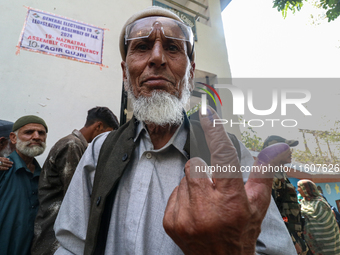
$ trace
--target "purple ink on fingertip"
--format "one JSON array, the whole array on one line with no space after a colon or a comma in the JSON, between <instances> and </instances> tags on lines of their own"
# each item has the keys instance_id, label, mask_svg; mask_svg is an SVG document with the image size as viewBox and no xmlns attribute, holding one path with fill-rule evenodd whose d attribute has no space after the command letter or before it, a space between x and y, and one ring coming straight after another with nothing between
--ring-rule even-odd
<instances>
[{"instance_id":1,"label":"purple ink on fingertip","mask_svg":"<svg viewBox=\"0 0 340 255\"><path fill-rule=\"evenodd\" d=\"M208 117L211 122L215 121L214 120L212 111L208 108L207 107Z\"/></svg>"},{"instance_id":2,"label":"purple ink on fingertip","mask_svg":"<svg viewBox=\"0 0 340 255\"><path fill-rule=\"evenodd\" d=\"M263 164L267 164L277 156L281 153L289 149L290 149L289 145L285 143L277 143L268 147L267 147L261 151L258 155L258 162L260 162Z\"/></svg>"}]
</instances>

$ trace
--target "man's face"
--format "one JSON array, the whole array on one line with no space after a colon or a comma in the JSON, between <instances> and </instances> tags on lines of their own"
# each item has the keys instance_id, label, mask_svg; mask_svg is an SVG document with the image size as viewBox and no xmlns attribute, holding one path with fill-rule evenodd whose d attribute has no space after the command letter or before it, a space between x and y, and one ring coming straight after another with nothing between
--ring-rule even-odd
<instances>
[{"instance_id":1,"label":"man's face","mask_svg":"<svg viewBox=\"0 0 340 255\"><path fill-rule=\"evenodd\" d=\"M179 124L182 114L182 110L190 94L195 65L194 62L190 63L187 53L187 45L185 41L170 38L166 38L161 30L161 25L156 23L152 32L147 38L134 39L129 41L127 53L126 62L122 62L123 75L125 87L133 101L135 115L139 120L154 123L158 125L171 124Z\"/></svg>"},{"instance_id":2,"label":"man's face","mask_svg":"<svg viewBox=\"0 0 340 255\"><path fill-rule=\"evenodd\" d=\"M162 32L160 24L155 24L154 29L148 38L135 39L129 42L127 51L126 64L123 60L122 64L124 79L127 79L126 70L126 65L128 66L132 91L136 98L142 95L145 96L150 97L153 90L161 90L181 98L184 83L183 81L185 77L189 63L189 60L187 56L187 46L185 41L166 38ZM191 79L193 76L193 70L190 71Z\"/></svg>"},{"instance_id":3,"label":"man's face","mask_svg":"<svg viewBox=\"0 0 340 255\"><path fill-rule=\"evenodd\" d=\"M299 185L297 189L298 191L301 195L303 197L305 197L305 195L301 187Z\"/></svg>"},{"instance_id":4,"label":"man's face","mask_svg":"<svg viewBox=\"0 0 340 255\"><path fill-rule=\"evenodd\" d=\"M43 125L34 123L30 123L22 127L17 131L17 135L12 132L10 136L12 143L16 145L16 149L19 155L22 154L29 157L34 157L39 155L43 153L46 147L46 138L47 136L45 127Z\"/></svg>"}]
</instances>

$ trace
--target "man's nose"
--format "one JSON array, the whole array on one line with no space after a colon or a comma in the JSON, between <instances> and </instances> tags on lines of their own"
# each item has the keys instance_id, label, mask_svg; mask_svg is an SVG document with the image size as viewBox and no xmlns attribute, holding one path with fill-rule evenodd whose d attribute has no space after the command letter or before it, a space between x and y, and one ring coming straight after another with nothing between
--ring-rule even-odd
<instances>
[{"instance_id":1,"label":"man's nose","mask_svg":"<svg viewBox=\"0 0 340 255\"><path fill-rule=\"evenodd\" d=\"M41 139L40 135L38 131L34 131L32 135L32 139L38 140L42 140Z\"/></svg>"},{"instance_id":2,"label":"man's nose","mask_svg":"<svg viewBox=\"0 0 340 255\"><path fill-rule=\"evenodd\" d=\"M166 58L165 51L161 42L162 41L156 40L151 51L149 61L149 66L152 67L150 66L160 67L165 66L166 62Z\"/></svg>"}]
</instances>

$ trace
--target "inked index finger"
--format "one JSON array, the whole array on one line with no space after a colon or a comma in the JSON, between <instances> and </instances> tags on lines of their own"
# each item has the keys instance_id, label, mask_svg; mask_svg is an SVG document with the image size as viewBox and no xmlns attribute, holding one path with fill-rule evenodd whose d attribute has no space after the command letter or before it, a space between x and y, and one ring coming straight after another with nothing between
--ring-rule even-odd
<instances>
[{"instance_id":1,"label":"inked index finger","mask_svg":"<svg viewBox=\"0 0 340 255\"><path fill-rule=\"evenodd\" d=\"M237 152L233 144L222 125L216 125L216 120L220 118L216 112L209 106L207 108L207 115L202 115L200 112L200 120L205 136L207 144L211 154L211 164L214 168L213 177L216 188L223 188L231 185L231 182L236 182L243 187L243 183L242 174L240 171L240 166L238 158Z\"/></svg>"}]
</instances>

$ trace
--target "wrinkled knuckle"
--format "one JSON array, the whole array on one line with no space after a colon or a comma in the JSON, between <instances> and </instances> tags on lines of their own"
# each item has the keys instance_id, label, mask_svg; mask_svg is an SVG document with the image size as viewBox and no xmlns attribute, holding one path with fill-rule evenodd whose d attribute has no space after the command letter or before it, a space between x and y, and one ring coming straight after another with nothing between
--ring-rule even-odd
<instances>
[{"instance_id":1,"label":"wrinkled knuckle","mask_svg":"<svg viewBox=\"0 0 340 255\"><path fill-rule=\"evenodd\" d=\"M254 210L254 211L250 213L250 216L253 222L261 223L263 218L262 215L261 211L259 210Z\"/></svg>"},{"instance_id":2,"label":"wrinkled knuckle","mask_svg":"<svg viewBox=\"0 0 340 255\"><path fill-rule=\"evenodd\" d=\"M175 232L180 236L186 236L190 233L189 232L185 223L186 222L181 221L177 221L174 227Z\"/></svg>"},{"instance_id":3,"label":"wrinkled knuckle","mask_svg":"<svg viewBox=\"0 0 340 255\"><path fill-rule=\"evenodd\" d=\"M198 236L204 232L202 231L200 231L192 225L184 221L178 221L175 225L174 230L177 236L179 236L184 239L191 238Z\"/></svg>"},{"instance_id":4,"label":"wrinkled knuckle","mask_svg":"<svg viewBox=\"0 0 340 255\"><path fill-rule=\"evenodd\" d=\"M248 221L252 219L253 214L248 210L238 210L238 211L235 215L235 221L242 224L242 225L247 223Z\"/></svg>"}]
</instances>

